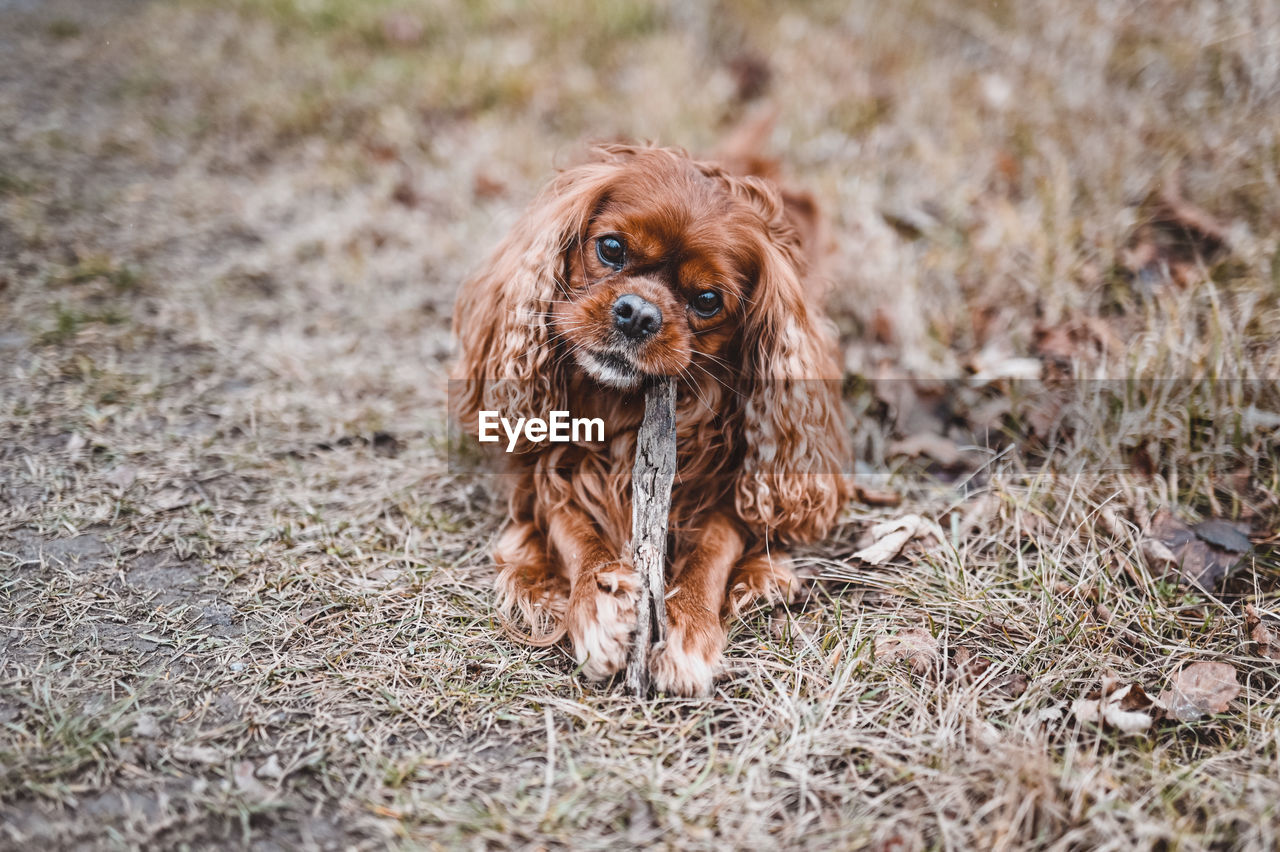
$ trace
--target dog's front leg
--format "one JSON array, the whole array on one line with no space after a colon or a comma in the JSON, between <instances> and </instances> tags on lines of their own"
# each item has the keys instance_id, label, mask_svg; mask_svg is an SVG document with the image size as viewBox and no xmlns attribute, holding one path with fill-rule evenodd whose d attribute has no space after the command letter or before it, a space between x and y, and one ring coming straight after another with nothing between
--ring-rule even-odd
<instances>
[{"instance_id":1,"label":"dog's front leg","mask_svg":"<svg viewBox=\"0 0 1280 852\"><path fill-rule=\"evenodd\" d=\"M572 643L574 656L588 679L597 681L606 679L626 666L631 637L636 621L637 580L629 558L613 552L608 548L590 518L581 510L566 506L553 511L549 525L550 539L570 581L570 596L565 618L566 631Z\"/></svg>"},{"instance_id":2,"label":"dog's front leg","mask_svg":"<svg viewBox=\"0 0 1280 852\"><path fill-rule=\"evenodd\" d=\"M669 626L665 644L654 651L651 660L651 672L654 684L661 691L672 695L702 696L710 693L726 640L726 633L720 617L730 571L742 556L744 548L743 536L726 516L716 513L702 528L696 548L679 566L666 602Z\"/></svg>"}]
</instances>

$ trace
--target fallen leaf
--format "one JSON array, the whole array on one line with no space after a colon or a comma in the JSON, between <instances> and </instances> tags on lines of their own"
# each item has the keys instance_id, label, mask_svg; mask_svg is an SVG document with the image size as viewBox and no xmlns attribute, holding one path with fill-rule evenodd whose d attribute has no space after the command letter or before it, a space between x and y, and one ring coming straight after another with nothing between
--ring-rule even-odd
<instances>
[{"instance_id":1,"label":"fallen leaf","mask_svg":"<svg viewBox=\"0 0 1280 852\"><path fill-rule=\"evenodd\" d=\"M1213 662L1197 662L1184 667L1174 677L1168 689L1161 693L1159 700L1170 717L1183 721L1194 721L1206 715L1224 712L1232 700L1238 696L1240 689L1235 669L1227 663Z\"/></svg>"},{"instance_id":2,"label":"fallen leaf","mask_svg":"<svg viewBox=\"0 0 1280 852\"><path fill-rule=\"evenodd\" d=\"M856 484L854 484L855 498L865 504L874 506L893 507L901 504L901 495L897 492L867 488Z\"/></svg>"},{"instance_id":3,"label":"fallen leaf","mask_svg":"<svg viewBox=\"0 0 1280 852\"><path fill-rule=\"evenodd\" d=\"M1161 509L1153 517L1141 543L1144 556L1154 565L1162 565L1174 569L1180 581L1210 592L1241 562L1241 556L1251 548L1249 540L1234 524L1217 519L1209 520L1191 527L1179 520L1168 509Z\"/></svg>"},{"instance_id":4,"label":"fallen leaf","mask_svg":"<svg viewBox=\"0 0 1280 852\"><path fill-rule=\"evenodd\" d=\"M936 666L940 659L939 642L924 628L908 628L895 635L882 635L875 640L873 654L875 660L882 663L890 664L902 661L909 661L912 671L919 675L926 674Z\"/></svg>"},{"instance_id":5,"label":"fallen leaf","mask_svg":"<svg viewBox=\"0 0 1280 852\"><path fill-rule=\"evenodd\" d=\"M1046 371L1065 371L1069 376L1071 363L1080 357L1080 345L1074 328L1066 325L1056 325L1052 326L1038 322L1033 329L1034 340L1033 351L1040 359Z\"/></svg>"},{"instance_id":6,"label":"fallen leaf","mask_svg":"<svg viewBox=\"0 0 1280 852\"><path fill-rule=\"evenodd\" d=\"M981 683L988 692L995 693L1011 698L1015 698L1023 694L1029 686L1029 679L1023 672L1018 672L986 678L993 664L990 659L978 655L968 646L960 646L956 648L947 671L947 680L967 684Z\"/></svg>"},{"instance_id":7,"label":"fallen leaf","mask_svg":"<svg viewBox=\"0 0 1280 852\"><path fill-rule=\"evenodd\" d=\"M1155 721L1158 713L1157 705L1138 684L1127 684L1111 690L1106 686L1094 695L1075 700L1072 705L1072 714L1081 722L1108 726L1125 733L1136 733L1149 729Z\"/></svg>"},{"instance_id":8,"label":"fallen leaf","mask_svg":"<svg viewBox=\"0 0 1280 852\"><path fill-rule=\"evenodd\" d=\"M942 434L953 417L954 390L944 382L921 379L913 376L888 361L882 361L877 364L871 385L876 398L886 406L891 417L894 432L901 435Z\"/></svg>"},{"instance_id":9,"label":"fallen leaf","mask_svg":"<svg viewBox=\"0 0 1280 852\"><path fill-rule=\"evenodd\" d=\"M1074 379L1073 365L1077 363L1095 363L1100 356L1119 343L1118 339L1106 324L1093 317L1079 317L1054 325L1041 322L1034 325L1032 350L1042 363L1042 377L1051 392L1044 395L1046 402L1042 411L1032 413L1031 417L1049 421L1057 420L1057 414L1070 399L1070 382Z\"/></svg>"},{"instance_id":10,"label":"fallen leaf","mask_svg":"<svg viewBox=\"0 0 1280 852\"><path fill-rule=\"evenodd\" d=\"M995 518L999 511L1001 503L1000 498L994 494L987 493L982 495L971 502L960 518L957 529L960 534L965 534L972 530L984 531Z\"/></svg>"},{"instance_id":11,"label":"fallen leaf","mask_svg":"<svg viewBox=\"0 0 1280 852\"><path fill-rule=\"evenodd\" d=\"M1158 539L1144 539L1141 543L1144 556L1154 565L1177 565L1177 555Z\"/></svg>"},{"instance_id":12,"label":"fallen leaf","mask_svg":"<svg viewBox=\"0 0 1280 852\"><path fill-rule=\"evenodd\" d=\"M1185 287L1201 281L1203 270L1231 250L1228 227L1202 208L1186 199L1180 188L1178 175L1173 174L1161 190L1146 203L1147 221L1137 229L1128 249L1123 253L1124 265L1133 275L1138 287L1150 294L1158 283L1167 280Z\"/></svg>"},{"instance_id":13,"label":"fallen leaf","mask_svg":"<svg viewBox=\"0 0 1280 852\"><path fill-rule=\"evenodd\" d=\"M920 433L891 442L886 449L890 456L899 456L914 457L926 456L946 468L956 467L962 462L962 455L954 441L942 435L933 433Z\"/></svg>"},{"instance_id":14,"label":"fallen leaf","mask_svg":"<svg viewBox=\"0 0 1280 852\"><path fill-rule=\"evenodd\" d=\"M1212 546L1228 552L1243 554L1248 552L1252 546L1250 540L1240 528L1230 522L1218 519L1212 519L1193 525L1191 529L1195 535Z\"/></svg>"},{"instance_id":15,"label":"fallen leaf","mask_svg":"<svg viewBox=\"0 0 1280 852\"><path fill-rule=\"evenodd\" d=\"M1100 524L1107 533L1114 538L1126 538L1126 528L1113 507L1108 505L1104 505L1099 509L1097 517Z\"/></svg>"},{"instance_id":16,"label":"fallen leaf","mask_svg":"<svg viewBox=\"0 0 1280 852\"><path fill-rule=\"evenodd\" d=\"M867 537L871 543L854 553L853 558L875 565L880 565L890 560L900 552L906 543L927 527L921 516L910 514L897 519L873 525Z\"/></svg>"},{"instance_id":17,"label":"fallen leaf","mask_svg":"<svg viewBox=\"0 0 1280 852\"><path fill-rule=\"evenodd\" d=\"M1183 195L1176 175L1163 186L1160 196L1160 201L1167 216L1166 223L1190 233L1201 241L1206 252L1210 253L1228 244L1228 228L1202 208L1189 201Z\"/></svg>"},{"instance_id":18,"label":"fallen leaf","mask_svg":"<svg viewBox=\"0 0 1280 852\"><path fill-rule=\"evenodd\" d=\"M1030 684L1030 680L1028 676L1021 672L1016 672L1002 680L998 681L993 684L993 688L997 691L1011 698L1015 698L1020 696L1025 693Z\"/></svg>"},{"instance_id":19,"label":"fallen leaf","mask_svg":"<svg viewBox=\"0 0 1280 852\"><path fill-rule=\"evenodd\" d=\"M1265 620L1250 603L1245 605L1245 632L1247 637L1254 645L1254 651L1258 656L1275 661L1280 661L1280 624L1270 619Z\"/></svg>"},{"instance_id":20,"label":"fallen leaf","mask_svg":"<svg viewBox=\"0 0 1280 852\"><path fill-rule=\"evenodd\" d=\"M947 674L947 679L954 681L971 682L985 673L990 666L990 660L975 654L972 649L967 646L960 646L955 648Z\"/></svg>"}]
</instances>

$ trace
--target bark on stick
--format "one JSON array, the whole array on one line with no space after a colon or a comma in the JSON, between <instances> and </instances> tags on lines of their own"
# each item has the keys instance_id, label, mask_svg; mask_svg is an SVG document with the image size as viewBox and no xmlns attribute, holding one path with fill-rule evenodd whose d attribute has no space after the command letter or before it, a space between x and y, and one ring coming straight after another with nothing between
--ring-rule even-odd
<instances>
[{"instance_id":1,"label":"bark on stick","mask_svg":"<svg viewBox=\"0 0 1280 852\"><path fill-rule=\"evenodd\" d=\"M672 485L676 469L675 393L674 378L661 378L650 385L646 392L644 418L638 434L632 484L633 519L632 556L640 587L637 609L637 623L626 675L627 689L635 695L643 698L649 687L649 659L651 647L665 639L666 627L665 598L665 567Z\"/></svg>"}]
</instances>

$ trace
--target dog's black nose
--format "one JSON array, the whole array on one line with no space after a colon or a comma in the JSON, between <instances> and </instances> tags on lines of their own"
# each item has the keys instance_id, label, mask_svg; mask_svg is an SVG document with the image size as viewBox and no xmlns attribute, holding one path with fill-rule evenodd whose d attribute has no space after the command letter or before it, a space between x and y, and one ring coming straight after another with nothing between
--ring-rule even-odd
<instances>
[{"instance_id":1,"label":"dog's black nose","mask_svg":"<svg viewBox=\"0 0 1280 852\"><path fill-rule=\"evenodd\" d=\"M613 305L614 323L615 327L631 340L641 341L656 334L662 323L662 314L659 308L646 300L634 294L625 294L617 299Z\"/></svg>"}]
</instances>

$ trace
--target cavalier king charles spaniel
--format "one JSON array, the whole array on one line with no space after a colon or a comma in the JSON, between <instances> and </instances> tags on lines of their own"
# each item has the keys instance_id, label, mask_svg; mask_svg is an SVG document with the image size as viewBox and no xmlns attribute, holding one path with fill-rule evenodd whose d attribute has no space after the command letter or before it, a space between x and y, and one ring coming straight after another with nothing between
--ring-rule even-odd
<instances>
[{"instance_id":1,"label":"cavalier king charles spaniel","mask_svg":"<svg viewBox=\"0 0 1280 852\"><path fill-rule=\"evenodd\" d=\"M677 377L677 472L672 494L667 571L667 637L649 659L653 684L668 695L699 696L709 694L727 641L726 621L756 601L789 602L799 586L782 547L823 537L851 492L846 473L848 450L833 332L808 271L816 214L809 197L785 192L767 178L743 174L669 148L605 144L594 149L588 161L559 173L458 296L454 326L461 349L451 385L453 414L472 436L482 411L517 417L544 417L556 409L605 423L604 441L548 442L522 435L506 456L510 518L494 549L498 609L508 629L530 644L546 646L567 638L582 672L590 680L603 680L625 668L636 617L637 578L630 563L631 475L648 377Z\"/></svg>"}]
</instances>

